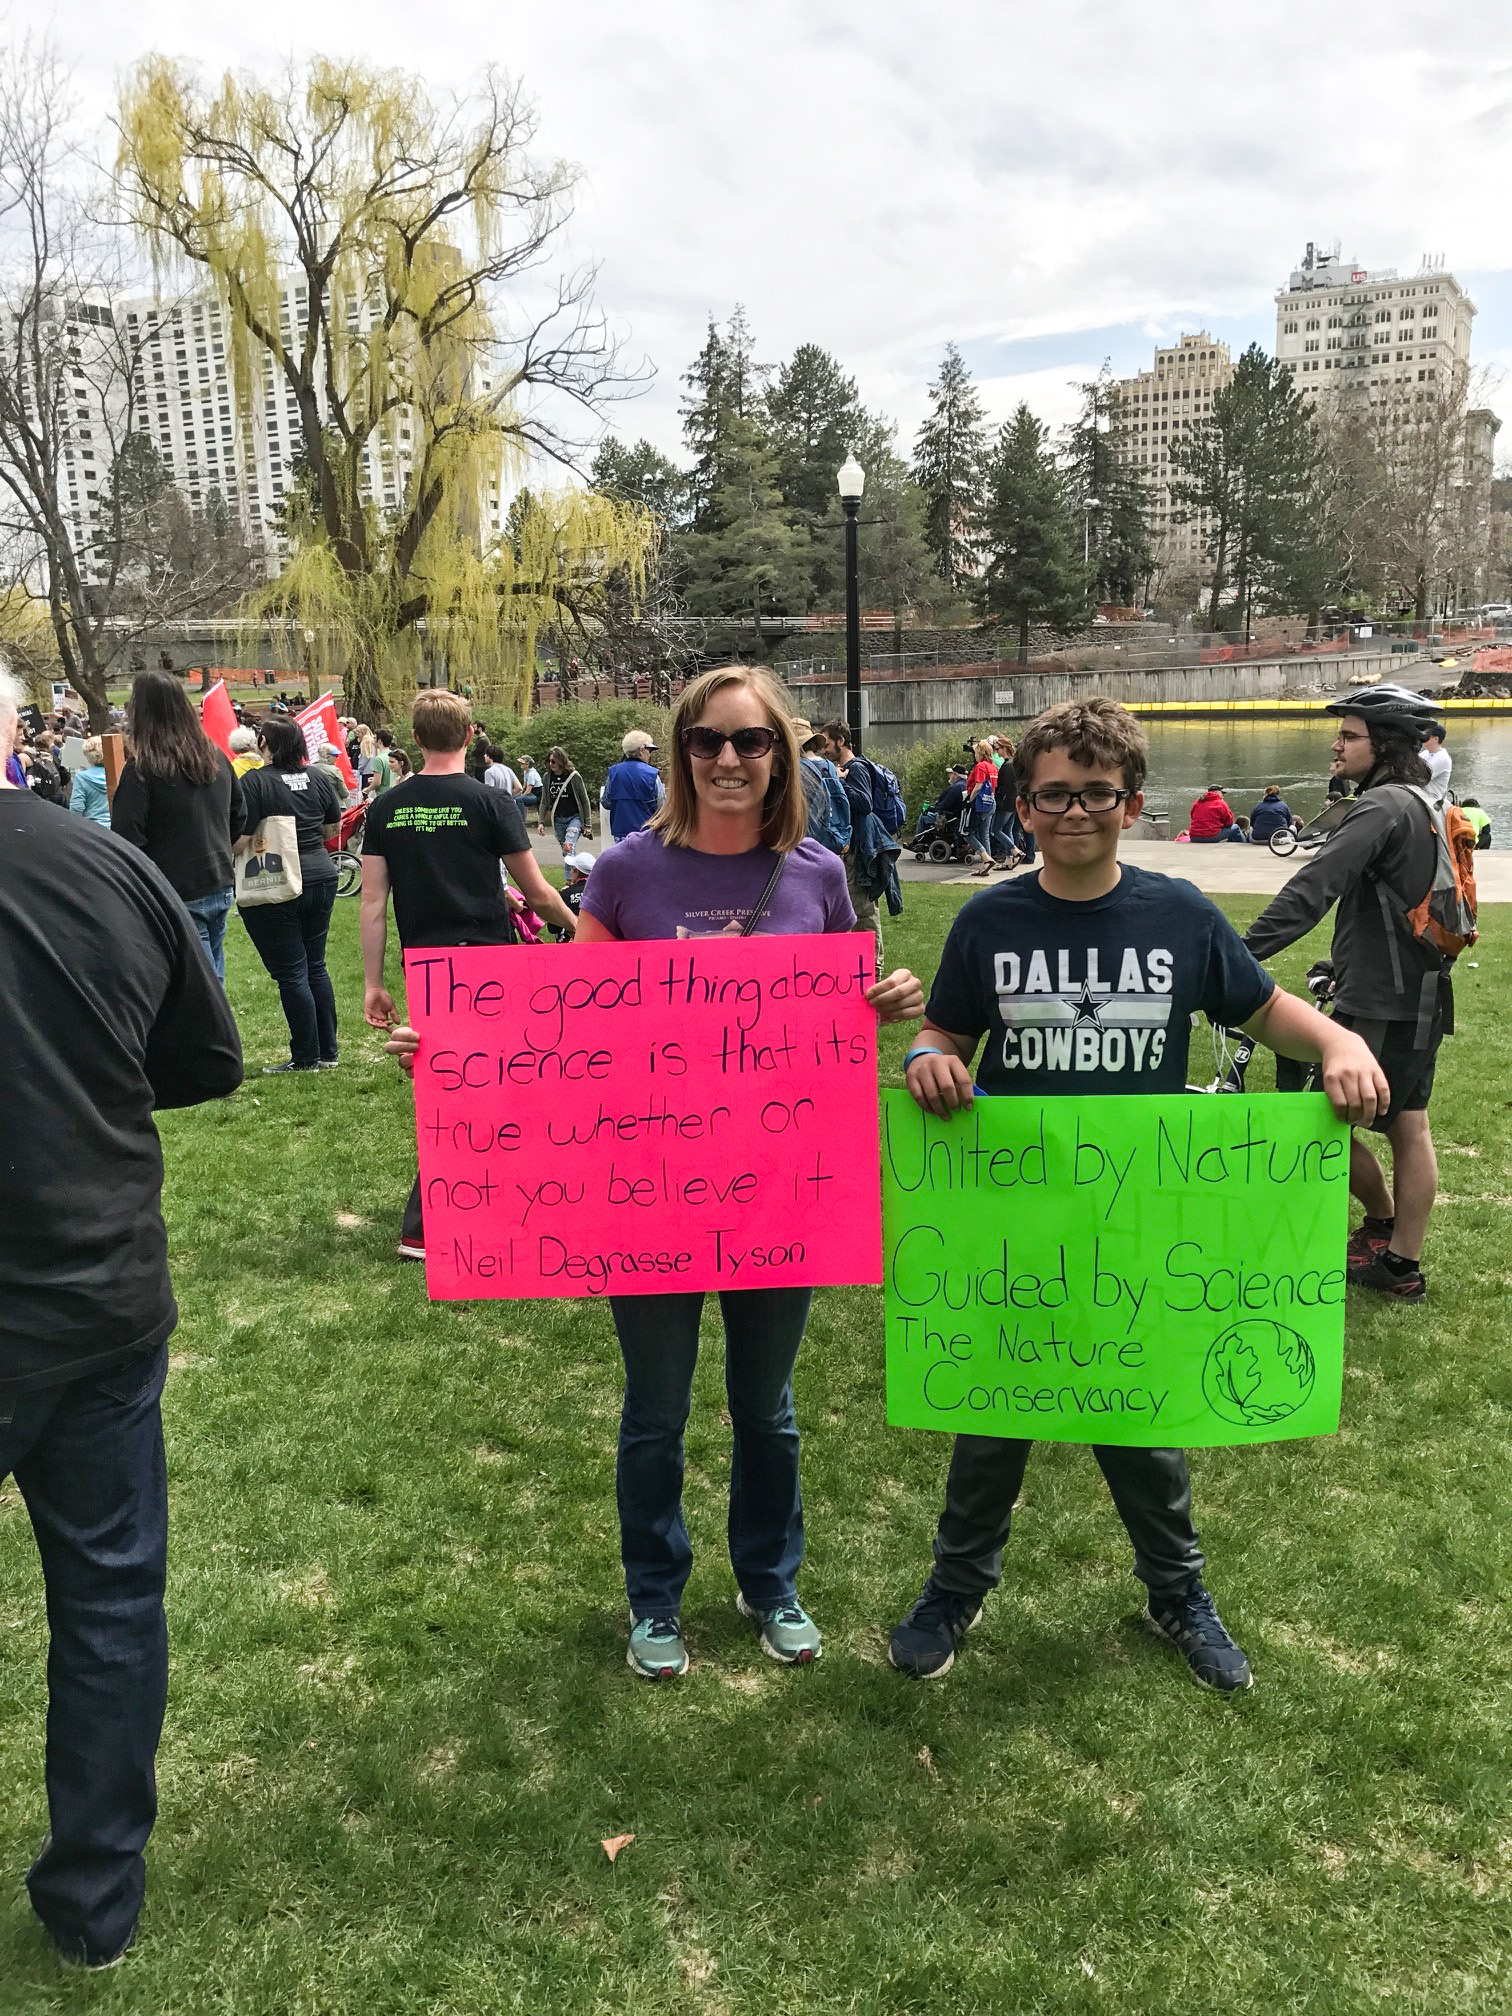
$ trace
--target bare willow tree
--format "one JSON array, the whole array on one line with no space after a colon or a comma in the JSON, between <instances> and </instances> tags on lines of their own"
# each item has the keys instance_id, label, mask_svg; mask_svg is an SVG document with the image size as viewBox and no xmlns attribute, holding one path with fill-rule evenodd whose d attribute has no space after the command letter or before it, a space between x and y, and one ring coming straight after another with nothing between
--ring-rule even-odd
<instances>
[{"instance_id":1,"label":"bare willow tree","mask_svg":"<svg viewBox=\"0 0 1512 2016\"><path fill-rule=\"evenodd\" d=\"M518 704L528 699L537 631L556 620L562 599L602 572L620 570L638 587L655 542L646 512L581 490L536 499L552 530L522 546L497 535L501 497L534 461L570 464L579 448L576 431L625 380L616 343L592 301L593 271L552 272L577 177L568 166L534 160L534 110L516 87L491 70L472 97L435 102L415 77L321 58L268 82L240 74L208 88L186 67L154 55L140 65L122 95L117 173L124 204L165 270L199 269L230 310L234 388L245 425L257 428L269 399L293 401L304 479L286 514L287 559L260 612L313 628L325 671L342 661L353 708L376 717L428 654Z\"/></svg>"},{"instance_id":2,"label":"bare willow tree","mask_svg":"<svg viewBox=\"0 0 1512 2016\"><path fill-rule=\"evenodd\" d=\"M1325 425L1325 437L1335 496L1336 535L1346 562L1345 578L1365 594L1399 597L1422 619L1444 597L1470 593L1487 566L1493 445L1497 422L1486 404L1490 381L1461 362L1430 377L1382 385L1368 400L1360 395L1340 403Z\"/></svg>"},{"instance_id":3,"label":"bare willow tree","mask_svg":"<svg viewBox=\"0 0 1512 2016\"><path fill-rule=\"evenodd\" d=\"M144 389L143 356L157 329L151 316L130 325L114 311L121 289L117 235L94 224L87 196L91 168L72 134L69 74L50 44L25 39L0 54L0 555L13 627L35 639L35 627L20 614L20 598L32 597L45 609L57 672L77 688L96 727L108 726L107 682L112 668L143 630L219 604L246 588L246 555L224 577L202 566L176 571L155 564L118 471L137 445Z\"/></svg>"}]
</instances>

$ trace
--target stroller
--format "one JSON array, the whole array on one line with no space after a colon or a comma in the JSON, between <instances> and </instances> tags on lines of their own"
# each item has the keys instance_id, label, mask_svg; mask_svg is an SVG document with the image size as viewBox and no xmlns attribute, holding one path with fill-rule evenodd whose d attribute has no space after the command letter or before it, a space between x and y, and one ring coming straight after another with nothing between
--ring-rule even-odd
<instances>
[{"instance_id":1,"label":"stroller","mask_svg":"<svg viewBox=\"0 0 1512 2016\"><path fill-rule=\"evenodd\" d=\"M360 892L362 877L361 838L367 811L367 803L360 803L342 812L336 837L325 844L334 857L337 871L337 895L344 896Z\"/></svg>"},{"instance_id":2,"label":"stroller","mask_svg":"<svg viewBox=\"0 0 1512 2016\"><path fill-rule=\"evenodd\" d=\"M954 863L964 864L974 851L970 835L972 806L969 796L955 813L947 814L943 823L936 817L932 801L922 807L917 826L907 845L919 862L926 859L938 864Z\"/></svg>"}]
</instances>

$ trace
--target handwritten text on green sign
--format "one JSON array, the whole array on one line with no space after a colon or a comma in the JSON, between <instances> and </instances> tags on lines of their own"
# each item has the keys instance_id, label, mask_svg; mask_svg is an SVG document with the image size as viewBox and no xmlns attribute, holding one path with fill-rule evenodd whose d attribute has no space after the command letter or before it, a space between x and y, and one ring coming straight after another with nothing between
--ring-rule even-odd
<instances>
[{"instance_id":1,"label":"handwritten text on green sign","mask_svg":"<svg viewBox=\"0 0 1512 2016\"><path fill-rule=\"evenodd\" d=\"M921 1114L906 1093L887 1092L882 1105L888 1419L895 1425L1015 1437L1142 1446L1224 1445L1334 1432L1338 1425L1342 1369L1349 1134L1320 1095L1072 1099L984 1098L946 1122Z\"/></svg>"}]
</instances>

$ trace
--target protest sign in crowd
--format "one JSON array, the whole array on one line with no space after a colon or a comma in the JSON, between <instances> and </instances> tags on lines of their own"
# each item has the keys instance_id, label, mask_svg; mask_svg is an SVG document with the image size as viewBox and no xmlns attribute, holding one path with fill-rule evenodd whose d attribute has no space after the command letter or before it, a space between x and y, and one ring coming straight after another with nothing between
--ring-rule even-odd
<instances>
[{"instance_id":1,"label":"protest sign in crowd","mask_svg":"<svg viewBox=\"0 0 1512 2016\"><path fill-rule=\"evenodd\" d=\"M580 1297L607 1303L625 1366L615 1483L634 1674L671 1681L690 1665L680 1608L694 1549L683 1511L684 1443L705 1296L720 1298L732 1442L729 1541L737 1604L771 1659L800 1669L823 1656L823 1632L801 1598L805 1511L792 1377L816 1290L882 1284L875 1403L898 1428L953 1436L931 1564L888 1644L893 1668L923 1680L945 1675L1000 1574L1014 1506L1034 1441L1089 1442L1130 1539L1147 1621L1205 1686L1236 1693L1253 1679L1208 1590L1184 1448L1330 1433L1339 1423L1347 1288L1418 1302L1435 1175L1427 1112L1440 1040L1453 1021L1449 968L1475 927L1465 836L1425 789L1426 702L1387 686L1336 703L1335 769L1360 789L1337 834L1242 937L1195 887L1118 861L1143 801L1145 737L1124 709L1099 698L1049 708L1011 752L1011 826L986 825L983 853L1011 829L1017 874L962 905L928 981L878 958L890 875L888 773L857 755L835 723L816 737L764 670L727 665L692 680L675 711L664 772L648 736L632 733L603 793L614 845L584 854L594 807L565 750L512 767L455 694L426 691L414 704L415 774L391 737L338 719L333 701L244 724L220 692L200 720L176 679L144 673L132 689L126 760L111 797L89 743L66 810L44 728L16 764L24 696L0 682L0 735L10 795L0 830L0 1021L13 1071L12 1151L0 1171L0 1472L17 1476L40 1544L51 1631L47 1839L28 1878L33 1904L66 1960L110 1965L136 1936L166 1694L166 1501L160 1399L176 1310L167 1271L154 1110L231 1095L244 1067L222 976L231 909L279 988L291 1040L280 1074L340 1068L340 1030L325 950L337 882L331 851L361 811L364 1016L414 1082L418 1174L398 1227L398 1257L423 1263L432 1299ZM1312 1085L1295 1096L1190 1098L1187 1037L1199 1018L1272 1049ZM1332 1016L1278 988L1260 963L1338 907ZM918 1023L900 1089L877 1099L877 1023ZM557 835L569 884L557 888L532 853L524 814ZM388 987L389 910L404 954L405 1012ZM1365 1136L1391 1142L1389 1180Z\"/></svg>"}]
</instances>

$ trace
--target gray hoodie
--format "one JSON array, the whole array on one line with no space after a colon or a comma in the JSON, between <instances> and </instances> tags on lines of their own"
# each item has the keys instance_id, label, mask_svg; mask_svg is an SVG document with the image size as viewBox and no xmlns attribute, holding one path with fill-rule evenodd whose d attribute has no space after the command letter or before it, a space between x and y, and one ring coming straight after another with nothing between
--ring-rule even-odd
<instances>
[{"instance_id":1,"label":"gray hoodie","mask_svg":"<svg viewBox=\"0 0 1512 2016\"><path fill-rule=\"evenodd\" d=\"M1336 971L1336 1007L1360 1021L1418 1022L1425 1000L1443 1010L1446 1030L1452 1023L1452 999L1447 971L1437 951L1415 938L1404 914L1426 894L1436 869L1436 842L1428 809L1407 786L1370 781L1325 844L1302 866L1245 933L1245 944L1258 959L1268 959L1306 934L1337 904L1331 955Z\"/></svg>"}]
</instances>

